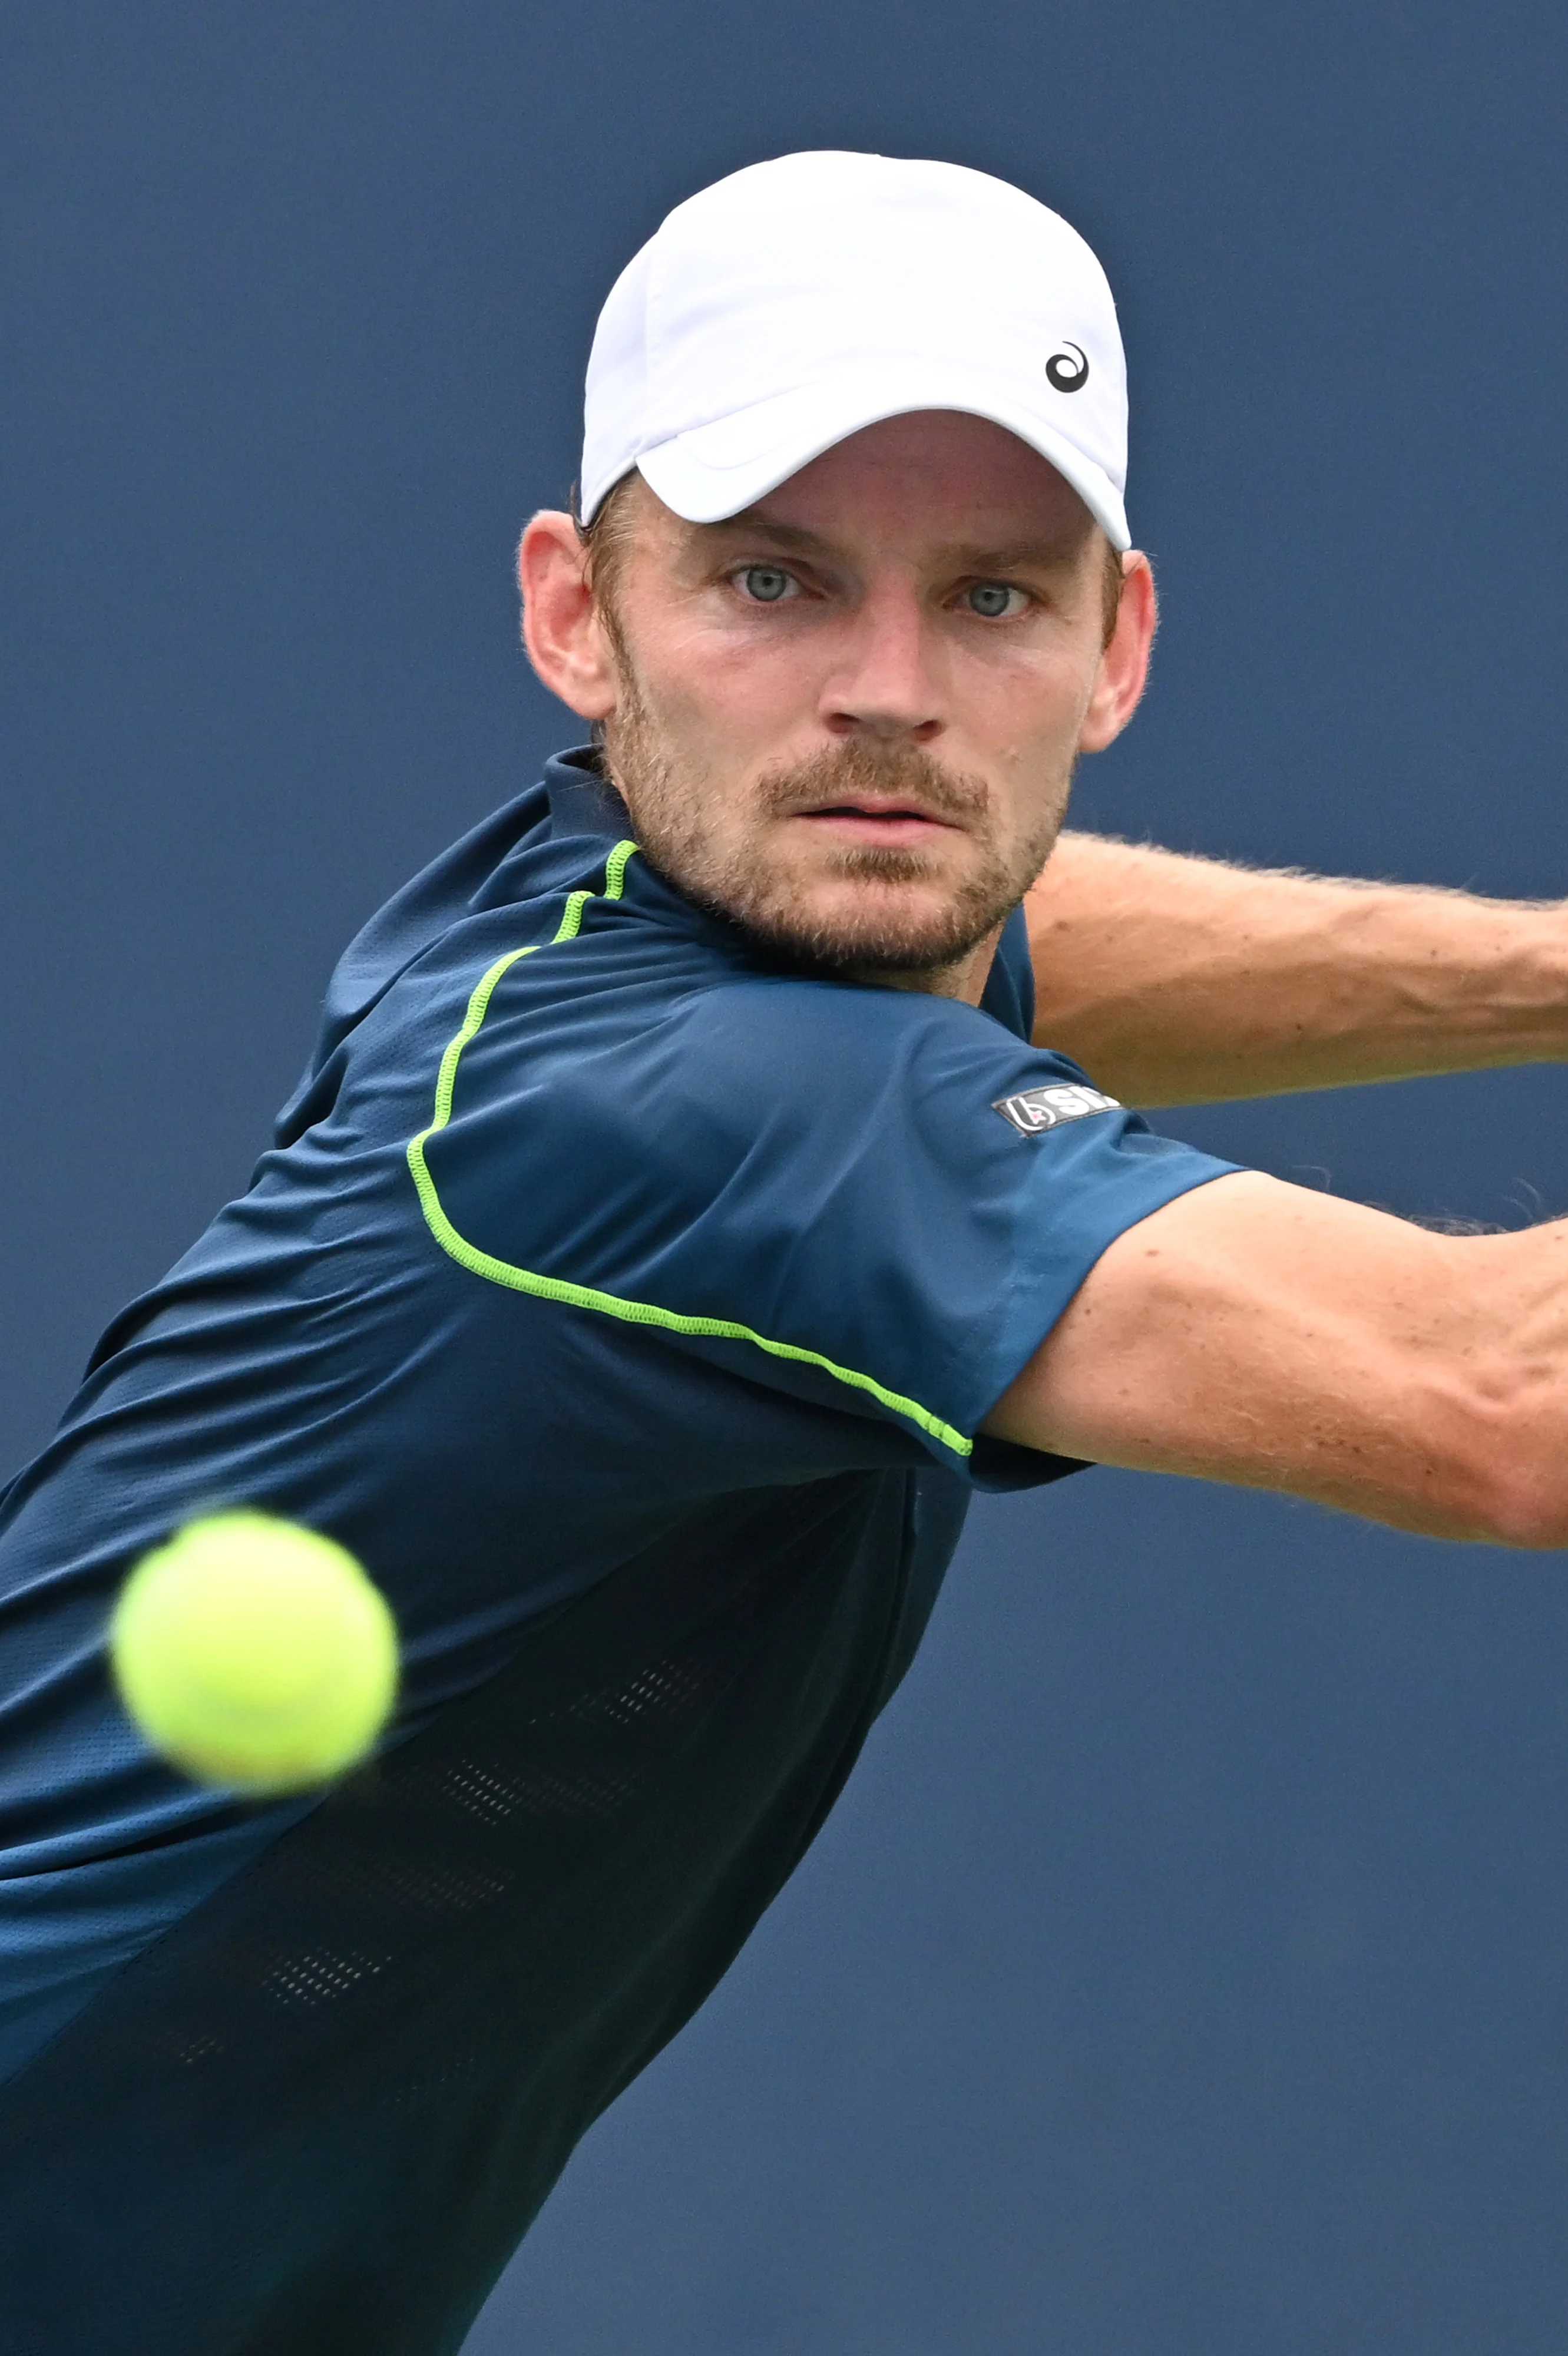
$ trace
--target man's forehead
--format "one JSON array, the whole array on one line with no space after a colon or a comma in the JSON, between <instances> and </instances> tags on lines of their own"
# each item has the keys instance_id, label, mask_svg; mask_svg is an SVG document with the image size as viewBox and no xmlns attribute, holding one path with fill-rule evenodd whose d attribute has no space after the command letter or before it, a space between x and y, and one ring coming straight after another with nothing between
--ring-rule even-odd
<instances>
[{"instance_id":1,"label":"man's forehead","mask_svg":"<svg viewBox=\"0 0 1568 2356\"><path fill-rule=\"evenodd\" d=\"M871 530L918 544L930 556L1036 563L1075 561L1096 528L1085 502L1045 458L993 423L960 412L931 412L890 419L846 437L733 516L710 522L691 522L664 512L689 546L725 546L739 539L804 555L843 548Z\"/></svg>"}]
</instances>

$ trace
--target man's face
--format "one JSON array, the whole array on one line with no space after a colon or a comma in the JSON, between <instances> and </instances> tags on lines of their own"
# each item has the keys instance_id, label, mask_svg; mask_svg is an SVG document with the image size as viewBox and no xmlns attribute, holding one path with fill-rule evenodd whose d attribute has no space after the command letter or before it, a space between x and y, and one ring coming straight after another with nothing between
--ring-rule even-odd
<instances>
[{"instance_id":1,"label":"man's face","mask_svg":"<svg viewBox=\"0 0 1568 2356\"><path fill-rule=\"evenodd\" d=\"M976 958L987 963L997 927L1043 866L1062 820L1077 752L1095 740L1103 691L1105 543L1079 499L1039 455L988 420L929 412L877 423L826 452L736 519L701 527L677 518L634 476L619 493L618 551L596 616L607 641L606 756L648 857L689 896L732 917L769 947L822 969L964 991Z\"/></svg>"}]
</instances>

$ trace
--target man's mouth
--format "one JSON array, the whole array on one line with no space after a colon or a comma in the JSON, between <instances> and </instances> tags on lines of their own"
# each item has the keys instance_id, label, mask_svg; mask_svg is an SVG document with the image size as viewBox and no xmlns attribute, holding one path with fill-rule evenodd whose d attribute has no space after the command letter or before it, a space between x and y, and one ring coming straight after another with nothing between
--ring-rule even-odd
<instances>
[{"instance_id":1,"label":"man's mouth","mask_svg":"<svg viewBox=\"0 0 1568 2356\"><path fill-rule=\"evenodd\" d=\"M953 821L938 817L907 799L862 795L801 809L793 815L842 841L863 844L908 845L931 841L940 833L953 830Z\"/></svg>"}]
</instances>

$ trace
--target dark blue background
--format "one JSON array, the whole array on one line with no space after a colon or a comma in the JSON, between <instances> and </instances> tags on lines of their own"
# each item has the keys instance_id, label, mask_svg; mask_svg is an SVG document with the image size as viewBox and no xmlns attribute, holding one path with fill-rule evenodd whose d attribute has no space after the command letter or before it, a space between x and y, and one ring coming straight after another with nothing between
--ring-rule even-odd
<instances>
[{"instance_id":1,"label":"dark blue background","mask_svg":"<svg viewBox=\"0 0 1568 2356\"><path fill-rule=\"evenodd\" d=\"M0 72L6 290L5 788L0 884L5 1462L46 1432L100 1323L238 1188L304 1054L329 963L384 894L572 734L517 654L509 553L526 512L566 491L591 319L614 273L670 203L736 164L804 145L949 155L1019 179L1087 231L1118 285L1133 374L1133 530L1156 555L1167 608L1152 699L1129 740L1084 777L1082 819L1218 852L1542 894L1568 889L1562 796L1568 29L1554 5L902 5L886 0L666 0L666 5L59 0L8 15ZM1273 1502L1103 1473L978 1513L927 1649L820 1847L705 2016L593 2136L471 2340L472 2356L1556 2356L1567 2340L1563 1565L1440 1548ZM1513 1224L1563 1204L1563 1077L1541 1070L1187 1116L1172 1126L1225 1152L1396 1207Z\"/></svg>"}]
</instances>

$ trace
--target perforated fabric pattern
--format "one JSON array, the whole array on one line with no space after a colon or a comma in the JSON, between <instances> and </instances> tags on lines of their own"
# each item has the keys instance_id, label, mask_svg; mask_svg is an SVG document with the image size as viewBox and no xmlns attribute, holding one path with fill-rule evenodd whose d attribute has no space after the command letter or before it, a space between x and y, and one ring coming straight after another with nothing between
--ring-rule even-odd
<instances>
[{"instance_id":1,"label":"perforated fabric pattern","mask_svg":"<svg viewBox=\"0 0 1568 2356\"><path fill-rule=\"evenodd\" d=\"M455 2349L582 2132L705 1996L812 1836L923 1622L952 1534L914 1580L918 1491L941 1476L888 1472L749 1494L707 1505L534 1638L505 1671L333 1795L129 1968L0 2094L0 2276L6 2286L5 2349L23 2356L439 2356Z\"/></svg>"}]
</instances>

